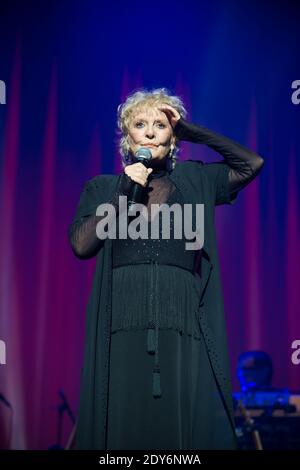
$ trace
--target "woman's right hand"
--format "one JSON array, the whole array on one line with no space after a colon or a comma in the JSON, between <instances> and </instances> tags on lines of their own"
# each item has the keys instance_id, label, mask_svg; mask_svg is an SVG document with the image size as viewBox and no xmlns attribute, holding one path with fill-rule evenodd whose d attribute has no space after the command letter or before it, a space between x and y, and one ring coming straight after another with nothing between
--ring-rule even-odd
<instances>
[{"instance_id":1,"label":"woman's right hand","mask_svg":"<svg viewBox=\"0 0 300 470\"><path fill-rule=\"evenodd\" d=\"M151 168L147 168L140 162L132 164L126 166L124 170L125 174L131 178L134 182L138 183L144 187L147 185L147 180L149 175L152 173L153 169Z\"/></svg>"}]
</instances>

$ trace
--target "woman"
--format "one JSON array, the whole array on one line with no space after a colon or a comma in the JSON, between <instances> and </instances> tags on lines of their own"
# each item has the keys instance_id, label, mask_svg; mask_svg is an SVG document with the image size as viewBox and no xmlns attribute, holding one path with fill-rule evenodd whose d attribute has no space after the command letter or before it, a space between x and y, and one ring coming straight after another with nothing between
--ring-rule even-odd
<instances>
[{"instance_id":1,"label":"woman","mask_svg":"<svg viewBox=\"0 0 300 470\"><path fill-rule=\"evenodd\" d=\"M185 121L186 111L180 98L170 95L165 88L151 91L138 91L127 97L126 101L118 107L118 124L121 132L120 147L124 170L120 175L100 175L87 182L69 232L70 243L77 257L84 259L97 255L97 264L87 314L85 355L81 383L80 405L77 430L77 449L145 449L149 450L230 449L236 448L222 293L214 221L214 205L233 203L237 195L259 172L263 165L263 158L235 142L204 127ZM165 240L161 235L158 239L98 238L96 228L104 216L96 215L97 206L110 201L119 217L119 195L130 197L135 183L143 187L142 201L152 216L151 205L164 203L168 205L204 204L204 244L199 250L187 250L185 237L174 239L175 219L171 217L171 237ZM181 163L177 162L178 142L183 140L207 145L224 157L223 161L207 164L200 161L187 160ZM149 169L137 160L136 152L140 147L148 147L152 155Z\"/></svg>"}]
</instances>

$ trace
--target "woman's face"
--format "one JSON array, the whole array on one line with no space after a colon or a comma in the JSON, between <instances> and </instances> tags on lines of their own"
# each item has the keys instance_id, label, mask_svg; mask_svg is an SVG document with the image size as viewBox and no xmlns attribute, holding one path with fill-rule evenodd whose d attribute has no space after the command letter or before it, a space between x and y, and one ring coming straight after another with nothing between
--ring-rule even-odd
<instances>
[{"instance_id":1,"label":"woman's face","mask_svg":"<svg viewBox=\"0 0 300 470\"><path fill-rule=\"evenodd\" d=\"M131 119L128 130L128 142L133 155L141 147L149 147L153 159L164 159L169 152L171 145L175 145L175 138L172 127L165 113L153 106L136 112Z\"/></svg>"}]
</instances>

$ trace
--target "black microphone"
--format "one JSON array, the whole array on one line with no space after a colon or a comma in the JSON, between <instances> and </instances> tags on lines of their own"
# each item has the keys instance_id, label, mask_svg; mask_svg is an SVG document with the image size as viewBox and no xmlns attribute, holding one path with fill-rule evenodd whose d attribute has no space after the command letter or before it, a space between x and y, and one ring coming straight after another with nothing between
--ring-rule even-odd
<instances>
[{"instance_id":1,"label":"black microphone","mask_svg":"<svg viewBox=\"0 0 300 470\"><path fill-rule=\"evenodd\" d=\"M131 215L132 210L132 206L135 204L140 202L142 198L142 194L144 189L144 187L138 183L134 182L131 193L131 196L128 202L128 215ZM141 147L136 151L135 156L136 163L140 162L147 168L151 167L150 166L150 162L152 158L152 155L150 149L145 147Z\"/></svg>"}]
</instances>

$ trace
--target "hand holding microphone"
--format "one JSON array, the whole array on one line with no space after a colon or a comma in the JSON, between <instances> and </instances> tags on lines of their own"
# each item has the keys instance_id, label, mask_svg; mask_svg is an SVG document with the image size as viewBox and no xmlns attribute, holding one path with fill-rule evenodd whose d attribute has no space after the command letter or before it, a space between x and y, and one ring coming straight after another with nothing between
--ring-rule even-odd
<instances>
[{"instance_id":1,"label":"hand holding microphone","mask_svg":"<svg viewBox=\"0 0 300 470\"><path fill-rule=\"evenodd\" d=\"M153 170L152 168L146 168L143 163L140 162L132 164L126 166L124 171L132 180L141 185L144 187L147 185L147 180L149 175L150 175Z\"/></svg>"},{"instance_id":2,"label":"hand holding microphone","mask_svg":"<svg viewBox=\"0 0 300 470\"><path fill-rule=\"evenodd\" d=\"M132 193L131 197L128 204L128 214L130 215L131 211L131 207L135 204L140 202L142 197L143 188L146 187L148 178L152 172L154 168L149 168L150 161L152 157L151 151L147 148L141 148L136 151L135 157L138 162L125 166L124 172L135 182L133 186Z\"/></svg>"}]
</instances>

